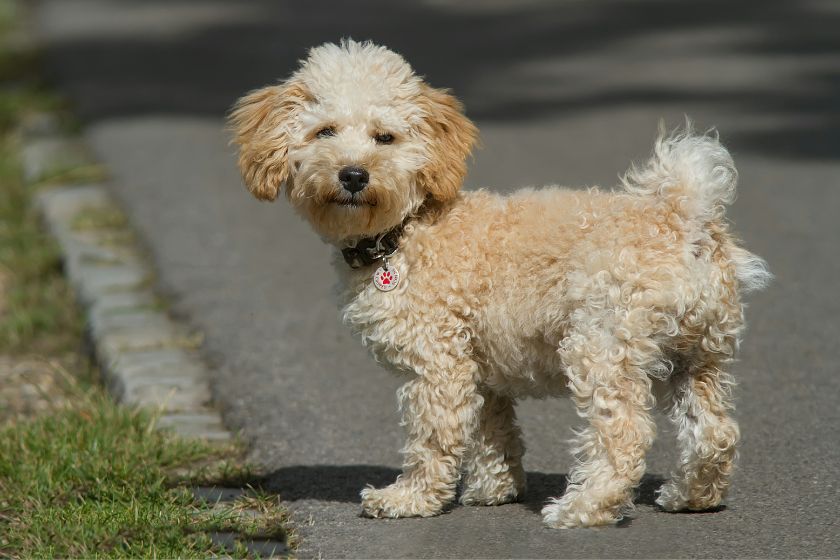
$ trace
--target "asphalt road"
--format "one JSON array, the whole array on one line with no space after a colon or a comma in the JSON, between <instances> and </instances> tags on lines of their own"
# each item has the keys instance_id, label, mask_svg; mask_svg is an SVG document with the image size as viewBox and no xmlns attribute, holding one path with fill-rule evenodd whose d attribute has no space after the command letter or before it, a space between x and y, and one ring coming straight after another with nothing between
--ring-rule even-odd
<instances>
[{"instance_id":1,"label":"asphalt road","mask_svg":"<svg viewBox=\"0 0 840 560\"><path fill-rule=\"evenodd\" d=\"M231 428L240 430L269 472L270 486L288 501L302 523L303 557L821 557L840 555L836 505L840 496L840 377L838 351L840 336L840 224L840 5L832 1L526 1L316 2L192 0L40 0L36 13L53 78L71 95L85 121L87 138L113 173L112 188L126 206L158 266L160 288L174 301L176 313L206 334L205 355L214 368L215 395ZM504 191L524 184L611 185L632 159L647 155L660 117L675 125L688 113L702 126L717 125L741 170L740 197L729 214L749 248L766 258L777 278L769 289L749 298L749 329L735 370L743 441L740 465L726 509L715 513L672 515L654 510L651 493L673 462L673 436L663 424L635 512L620 528L560 531L543 528L538 512L545 498L561 493L570 459L566 440L578 421L568 401L524 402L518 407L526 437L530 489L524 503L492 508L457 508L435 519L383 521L359 518L358 492L366 483L383 484L396 476L401 442L394 392L399 382L377 367L340 324L333 298L329 250L283 204L258 204L242 188L223 126L223 113L241 93L287 75L309 46L346 36L374 39L403 53L433 85L453 88L481 129L483 142L466 183Z\"/></svg>"}]
</instances>

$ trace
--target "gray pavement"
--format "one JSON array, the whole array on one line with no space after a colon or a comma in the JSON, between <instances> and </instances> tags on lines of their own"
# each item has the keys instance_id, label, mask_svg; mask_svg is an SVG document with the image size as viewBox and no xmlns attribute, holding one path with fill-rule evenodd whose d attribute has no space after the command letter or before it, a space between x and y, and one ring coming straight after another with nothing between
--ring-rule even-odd
<instances>
[{"instance_id":1,"label":"gray pavement","mask_svg":"<svg viewBox=\"0 0 840 560\"><path fill-rule=\"evenodd\" d=\"M71 95L85 121L88 141L113 173L112 188L133 219L159 269L159 283L181 317L206 334L204 357L212 364L214 392L230 428L240 429L270 473L267 484L289 501L302 525L304 557L827 557L840 555L836 505L840 496L840 377L837 342L840 337L840 259L840 4L830 1L538 1L313 2L192 0L40 0L36 14L53 78ZM544 499L561 492L569 458L567 440L578 421L568 401L523 402L519 408L528 448L529 493L523 503L493 508L457 508L435 519L383 521L359 518L358 492L366 483L385 484L398 472L400 439L394 392L399 382L378 368L338 322L328 250L282 203L258 204L242 188L223 126L223 113L241 93L288 74L307 47L344 36L373 39L402 52L433 85L452 87L480 128L483 141L467 183L501 190L532 184L614 185L616 174L649 151L659 117L677 125L686 112L702 126L717 125L741 170L740 196L730 213L747 246L767 259L777 278L768 290L749 298L749 329L735 373L744 444L729 507L716 513L672 515L654 510L651 494L673 461L673 438L664 424L652 454L636 512L619 528L567 531L543 529L538 512Z\"/></svg>"}]
</instances>

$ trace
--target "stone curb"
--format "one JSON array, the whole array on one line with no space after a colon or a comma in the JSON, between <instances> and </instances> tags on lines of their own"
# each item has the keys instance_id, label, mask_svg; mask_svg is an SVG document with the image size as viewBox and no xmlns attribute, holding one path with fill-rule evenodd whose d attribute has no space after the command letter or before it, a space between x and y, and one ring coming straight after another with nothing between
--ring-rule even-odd
<instances>
[{"instance_id":1,"label":"stone curb","mask_svg":"<svg viewBox=\"0 0 840 560\"><path fill-rule=\"evenodd\" d=\"M155 273L142 256L127 226L80 227L80 219L88 214L122 215L119 208L103 184L57 185L43 190L36 195L36 206L49 232L57 241L62 253L66 275L86 313L90 339L107 388L120 403L153 408L162 411L157 426L186 436L214 440L229 440L233 436L224 426L219 412L212 407L208 372L195 349L198 337L171 319L159 306L151 285ZM89 163L87 148L78 140L42 130L27 131L24 124L22 160L24 177L31 184L58 168ZM38 120L39 126L50 119Z\"/></svg>"}]
</instances>

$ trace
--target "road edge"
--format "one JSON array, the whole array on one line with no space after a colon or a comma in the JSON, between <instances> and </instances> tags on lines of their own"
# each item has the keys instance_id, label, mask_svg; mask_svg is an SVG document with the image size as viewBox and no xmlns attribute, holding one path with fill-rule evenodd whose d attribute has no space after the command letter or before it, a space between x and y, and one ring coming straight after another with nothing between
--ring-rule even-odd
<instances>
[{"instance_id":1,"label":"road edge","mask_svg":"<svg viewBox=\"0 0 840 560\"><path fill-rule=\"evenodd\" d=\"M213 406L209 373L197 350L202 338L170 317L153 288L154 268L146 258L133 229L106 185L100 181L80 183L60 181L75 169L101 170L80 137L62 132L58 116L48 113L33 115L27 119L20 130L23 174L30 189L42 184L35 195L35 207L49 233L59 246L66 275L86 318L86 329L92 355L102 374L103 383L115 400L126 405L152 408L160 412L156 427L170 429L183 436L218 441L230 440L233 436L225 427L220 412Z\"/></svg>"}]
</instances>

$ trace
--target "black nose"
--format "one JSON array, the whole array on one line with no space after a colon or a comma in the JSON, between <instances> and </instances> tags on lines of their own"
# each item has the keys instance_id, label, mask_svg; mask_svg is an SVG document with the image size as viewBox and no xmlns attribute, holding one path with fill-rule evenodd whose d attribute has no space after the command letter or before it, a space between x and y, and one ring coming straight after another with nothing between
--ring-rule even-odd
<instances>
[{"instance_id":1,"label":"black nose","mask_svg":"<svg viewBox=\"0 0 840 560\"><path fill-rule=\"evenodd\" d=\"M366 187L369 181L369 175L367 171L361 167L349 166L341 169L338 174L339 180L343 187L345 189L352 193L355 193L360 191Z\"/></svg>"}]
</instances>

